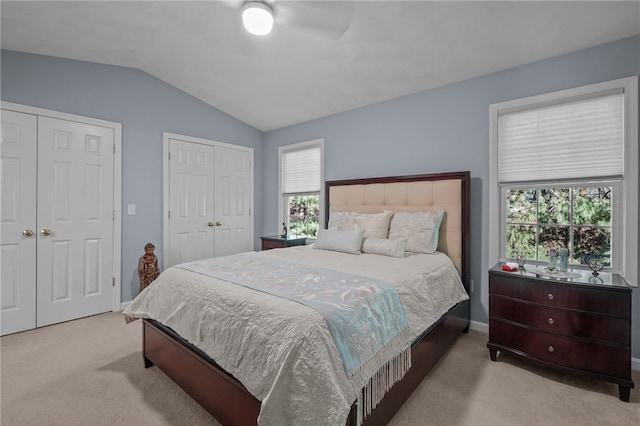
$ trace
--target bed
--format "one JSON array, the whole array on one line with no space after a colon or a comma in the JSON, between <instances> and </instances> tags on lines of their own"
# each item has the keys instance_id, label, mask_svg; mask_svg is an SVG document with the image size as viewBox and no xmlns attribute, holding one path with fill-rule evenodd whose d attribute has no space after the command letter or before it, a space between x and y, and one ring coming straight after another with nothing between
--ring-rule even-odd
<instances>
[{"instance_id":1,"label":"bed","mask_svg":"<svg viewBox=\"0 0 640 426\"><path fill-rule=\"evenodd\" d=\"M142 338L144 367L157 366L224 425L255 425L262 414L262 423L338 424L335 420L346 417L346 424L386 424L461 333L469 329L469 303L468 294L469 172L330 181L325 183L325 215L329 228L341 236L352 231L344 231L342 235L338 218L350 216L378 216L394 211L391 217L400 217L401 213L445 211L437 236L437 253L400 256L425 270L442 271L441 264L453 264L456 277L462 283L464 296L457 295L453 306L438 307L437 317L423 323L417 320L419 307L406 305L412 335L408 347L409 366L381 392L371 391L369 384L354 394L342 389L348 386L343 377L352 378L323 365L332 365L339 358L335 345L327 345L316 339L323 331L305 334L307 329L293 329L295 336L304 334L303 347L311 346L313 354L294 359L294 362L272 369L279 374L268 383L284 382L283 388L261 388L270 368L248 368L255 359L268 366L270 353L246 345L246 341L258 341L262 343L254 346L269 348L270 342L262 342L263 335L271 333L274 339L280 338L278 330L254 331L265 322L267 316L281 315L271 295L254 296L254 293L260 293L245 287L228 284L220 277L199 276L189 286L233 288L232 292L239 292L232 310L216 317L224 303L219 293L210 296L191 296L191 299L180 300L186 274L195 272L169 269L151 287L158 293L176 291L169 298L173 302L162 306L156 318L140 308L138 299L153 298L142 294L125 310L125 315L143 319L143 339ZM394 279L395 257L364 254L361 257L331 250L315 250L327 241L324 236L316 241L318 247L296 247L270 251L270 254L246 254L243 259L251 262L288 262L292 259L311 268L330 265L340 273L351 272L352 267L358 274ZM178 326L170 321L187 311L208 312L223 323L230 316L239 317L238 321L253 321L242 326L240 333L250 337L242 340L241 348L219 349L219 345L210 342L230 331L228 324L215 328L215 321L202 321L197 326ZM309 418L277 418L278 410L286 413L290 404L298 413L301 406ZM286 309L294 317L310 317L306 308L291 301ZM265 321L260 320L260 313L256 317L241 318L246 305L265 310ZM400 290L403 305L410 285L407 277L398 280L408 284ZM312 376L304 377L308 368L324 368ZM307 392L315 398L312 407L301 395ZM453 281L448 272L442 272L443 281ZM233 352L232 363L224 350ZM216 270L220 259L211 259ZM318 357L312 364L304 357ZM203 304L203 299L211 298L211 305ZM262 401L253 394L267 396ZM286 354L303 352L301 348ZM333 405L341 406L334 414ZM364 363L354 371L361 371Z\"/></svg>"}]
</instances>

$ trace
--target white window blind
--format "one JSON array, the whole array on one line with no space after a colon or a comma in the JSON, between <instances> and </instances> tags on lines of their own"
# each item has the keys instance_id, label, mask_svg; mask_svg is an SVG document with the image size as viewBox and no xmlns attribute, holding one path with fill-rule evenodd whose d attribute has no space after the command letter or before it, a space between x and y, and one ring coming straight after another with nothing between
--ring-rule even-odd
<instances>
[{"instance_id":1,"label":"white window blind","mask_svg":"<svg viewBox=\"0 0 640 426\"><path fill-rule=\"evenodd\" d=\"M282 154L282 192L288 194L318 192L321 190L321 146L311 147L289 151Z\"/></svg>"},{"instance_id":2,"label":"white window blind","mask_svg":"<svg viewBox=\"0 0 640 426\"><path fill-rule=\"evenodd\" d=\"M624 95L621 90L617 93L608 93L600 96L530 109L502 112L498 117L498 182L505 183L587 178L622 177L624 172Z\"/></svg>"}]
</instances>

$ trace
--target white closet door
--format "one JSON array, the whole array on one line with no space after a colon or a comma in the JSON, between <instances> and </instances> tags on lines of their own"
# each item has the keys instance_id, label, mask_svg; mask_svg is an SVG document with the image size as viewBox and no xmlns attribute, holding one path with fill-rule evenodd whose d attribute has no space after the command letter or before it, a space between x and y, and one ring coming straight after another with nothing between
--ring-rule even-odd
<instances>
[{"instance_id":1,"label":"white closet door","mask_svg":"<svg viewBox=\"0 0 640 426\"><path fill-rule=\"evenodd\" d=\"M114 131L110 128L44 117L38 119L38 215L37 271L38 279L37 302L38 306L37 327L104 312L111 311L113 298L112 280L114 211L113 198Z\"/></svg>"},{"instance_id":2,"label":"white closet door","mask_svg":"<svg viewBox=\"0 0 640 426\"><path fill-rule=\"evenodd\" d=\"M253 244L253 232L251 211L252 189L251 155L249 151L217 146L215 150L215 218L216 222L215 249L215 256L223 256L252 250Z\"/></svg>"},{"instance_id":3,"label":"white closet door","mask_svg":"<svg viewBox=\"0 0 640 426\"><path fill-rule=\"evenodd\" d=\"M184 262L214 257L214 216L213 212L214 200L213 182L214 178L214 148L208 145L175 139L169 139L169 207L170 211L169 226L169 247L165 247L169 261L165 268Z\"/></svg>"},{"instance_id":4,"label":"white closet door","mask_svg":"<svg viewBox=\"0 0 640 426\"><path fill-rule=\"evenodd\" d=\"M4 335L34 328L36 324L36 242L37 238L36 223L36 183L37 117L33 115L3 110L1 119L0 166L1 183L0 234L0 266L1 270L0 321L0 334Z\"/></svg>"},{"instance_id":5,"label":"white closet door","mask_svg":"<svg viewBox=\"0 0 640 426\"><path fill-rule=\"evenodd\" d=\"M231 146L223 146L212 141L184 136L165 134L166 147L169 155L165 170L169 178L165 180L165 194L169 211L165 224L165 268L185 262L253 250L253 173L252 169L253 151L249 149L236 149Z\"/></svg>"}]
</instances>

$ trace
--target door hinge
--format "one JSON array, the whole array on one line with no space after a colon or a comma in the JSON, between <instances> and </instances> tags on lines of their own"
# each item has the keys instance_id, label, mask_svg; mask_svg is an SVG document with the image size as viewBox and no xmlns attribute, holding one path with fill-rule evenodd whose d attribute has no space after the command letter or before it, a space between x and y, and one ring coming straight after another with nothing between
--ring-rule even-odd
<instances>
[{"instance_id":1,"label":"door hinge","mask_svg":"<svg viewBox=\"0 0 640 426\"><path fill-rule=\"evenodd\" d=\"M171 158L171 152L168 152L168 159L170 162Z\"/></svg>"},{"instance_id":2,"label":"door hinge","mask_svg":"<svg viewBox=\"0 0 640 426\"><path fill-rule=\"evenodd\" d=\"M112 287L115 287L115 277L112 277Z\"/></svg>"},{"instance_id":3,"label":"door hinge","mask_svg":"<svg viewBox=\"0 0 640 426\"><path fill-rule=\"evenodd\" d=\"M117 211L113 210L113 221L117 220L116 219L116 212Z\"/></svg>"},{"instance_id":4,"label":"door hinge","mask_svg":"<svg viewBox=\"0 0 640 426\"><path fill-rule=\"evenodd\" d=\"M250 207L249 212L249 216L251 216L252 209Z\"/></svg>"},{"instance_id":5,"label":"door hinge","mask_svg":"<svg viewBox=\"0 0 640 426\"><path fill-rule=\"evenodd\" d=\"M116 145L114 142L113 147L113 152L115 155L116 151Z\"/></svg>"},{"instance_id":6,"label":"door hinge","mask_svg":"<svg viewBox=\"0 0 640 426\"><path fill-rule=\"evenodd\" d=\"M168 210L168 219L172 218L171 217L171 212L172 211Z\"/></svg>"}]
</instances>

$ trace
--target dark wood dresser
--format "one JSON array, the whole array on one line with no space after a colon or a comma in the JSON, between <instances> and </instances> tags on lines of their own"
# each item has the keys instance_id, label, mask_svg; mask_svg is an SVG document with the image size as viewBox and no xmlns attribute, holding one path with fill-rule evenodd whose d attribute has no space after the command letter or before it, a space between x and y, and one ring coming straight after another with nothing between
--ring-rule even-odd
<instances>
[{"instance_id":1,"label":"dark wood dresser","mask_svg":"<svg viewBox=\"0 0 640 426\"><path fill-rule=\"evenodd\" d=\"M288 247L301 245L305 245L307 241L307 237L299 237L301 238L291 237L283 238L279 236L261 236L261 250L265 250L277 248L284 248Z\"/></svg>"},{"instance_id":2,"label":"dark wood dresser","mask_svg":"<svg viewBox=\"0 0 640 426\"><path fill-rule=\"evenodd\" d=\"M593 278L590 271L582 271L580 277L565 279L552 278L536 274L533 266L528 271L505 272L501 270L502 263L498 263L489 272L489 341L487 345L492 360L496 361L498 351L505 351L528 360L536 364L565 372L583 375L618 384L620 399L627 402L634 384L631 377L631 289L618 274L602 273L597 278Z\"/></svg>"}]
</instances>

